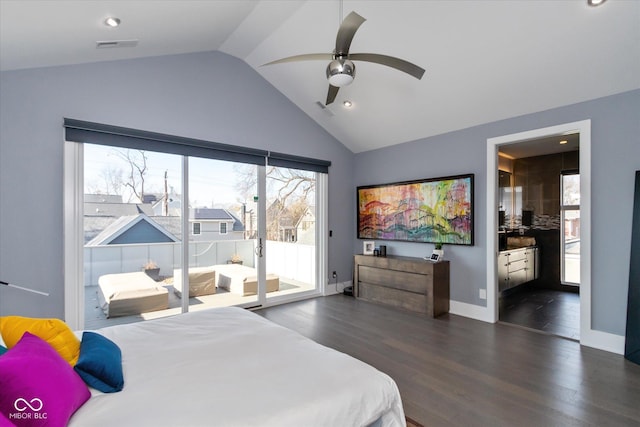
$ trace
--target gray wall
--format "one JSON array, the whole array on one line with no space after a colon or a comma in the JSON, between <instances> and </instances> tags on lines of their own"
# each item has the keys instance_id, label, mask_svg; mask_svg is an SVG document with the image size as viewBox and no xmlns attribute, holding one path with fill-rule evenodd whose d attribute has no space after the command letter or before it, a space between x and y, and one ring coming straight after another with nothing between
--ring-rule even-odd
<instances>
[{"instance_id":1,"label":"gray wall","mask_svg":"<svg viewBox=\"0 0 640 427\"><path fill-rule=\"evenodd\" d=\"M51 293L49 297L35 296L5 288L0 291L0 313L62 317L64 313L63 278L63 117L72 118L319 158L332 161L329 180L329 223L334 236L329 242L329 271L336 270L342 281L351 276L351 241L355 232L353 221L344 212L344 208L352 199L353 154L303 113L244 62L220 52L211 52L6 72L0 73L0 279Z\"/></svg>"},{"instance_id":2,"label":"gray wall","mask_svg":"<svg viewBox=\"0 0 640 427\"><path fill-rule=\"evenodd\" d=\"M445 245L446 257L451 260L451 298L457 301L486 307L486 302L479 299L479 289L485 287L486 265L486 234L484 228L486 221L486 147L488 138L587 119L592 122L592 328L597 330L624 336L629 271L634 171L640 169L640 90L621 94L533 114L505 120L355 155L355 186L469 173L475 173L475 247ZM423 256L432 251L434 245L426 244L387 242L390 253L412 256ZM355 239L353 251L362 252L362 242ZM355 194L352 204L355 211Z\"/></svg>"},{"instance_id":3,"label":"gray wall","mask_svg":"<svg viewBox=\"0 0 640 427\"><path fill-rule=\"evenodd\" d=\"M355 186L467 173L475 173L475 247L446 246L446 257L452 261L452 299L484 307L485 301L478 299L478 289L485 287L486 138L591 118L592 122L592 220L593 264L592 268L593 328L623 336L628 279L634 171L640 169L640 90L538 113L496 122L391 147L355 155L329 135L243 62L220 52L212 52L7 72L0 73L0 279L52 293L46 298L5 289L0 292L0 313L63 317L63 117L67 117L332 160L329 178L329 226L333 233L330 243L328 271L337 270L340 282L351 278L352 254L361 251L361 241L355 239ZM432 245L389 242L390 253L421 256L431 252Z\"/></svg>"}]
</instances>

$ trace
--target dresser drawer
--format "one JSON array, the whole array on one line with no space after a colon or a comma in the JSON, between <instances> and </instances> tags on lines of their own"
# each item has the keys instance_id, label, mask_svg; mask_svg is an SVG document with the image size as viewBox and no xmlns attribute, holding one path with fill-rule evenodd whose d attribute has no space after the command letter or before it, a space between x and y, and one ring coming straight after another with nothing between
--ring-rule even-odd
<instances>
[{"instance_id":1,"label":"dresser drawer","mask_svg":"<svg viewBox=\"0 0 640 427\"><path fill-rule=\"evenodd\" d=\"M354 255L354 296L361 299L415 311L436 317L449 311L449 261L432 262L421 258L398 256L379 257L364 255Z\"/></svg>"},{"instance_id":2,"label":"dresser drawer","mask_svg":"<svg viewBox=\"0 0 640 427\"><path fill-rule=\"evenodd\" d=\"M389 287L415 293L424 294L429 286L427 282L431 280L431 276L395 270L384 269L380 268L360 265L358 267L358 278L359 282L364 282L380 286Z\"/></svg>"},{"instance_id":3,"label":"dresser drawer","mask_svg":"<svg viewBox=\"0 0 640 427\"><path fill-rule=\"evenodd\" d=\"M359 282L359 298L373 302L381 303L414 311L424 313L433 313L433 296L408 292L393 288L369 284L364 282Z\"/></svg>"}]
</instances>

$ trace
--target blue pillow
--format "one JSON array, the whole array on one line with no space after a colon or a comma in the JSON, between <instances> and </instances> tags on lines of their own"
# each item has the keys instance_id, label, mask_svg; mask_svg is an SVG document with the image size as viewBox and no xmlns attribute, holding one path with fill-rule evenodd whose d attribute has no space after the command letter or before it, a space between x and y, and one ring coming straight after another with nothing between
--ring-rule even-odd
<instances>
[{"instance_id":1,"label":"blue pillow","mask_svg":"<svg viewBox=\"0 0 640 427\"><path fill-rule=\"evenodd\" d=\"M97 333L85 331L83 334L80 346L80 353L78 361L74 368L87 385L105 393L109 393L121 391L124 385L121 350L114 342L103 336Z\"/></svg>"},{"instance_id":2,"label":"blue pillow","mask_svg":"<svg viewBox=\"0 0 640 427\"><path fill-rule=\"evenodd\" d=\"M0 345L0 355L1 355L7 352L7 348L4 347Z\"/></svg>"}]
</instances>

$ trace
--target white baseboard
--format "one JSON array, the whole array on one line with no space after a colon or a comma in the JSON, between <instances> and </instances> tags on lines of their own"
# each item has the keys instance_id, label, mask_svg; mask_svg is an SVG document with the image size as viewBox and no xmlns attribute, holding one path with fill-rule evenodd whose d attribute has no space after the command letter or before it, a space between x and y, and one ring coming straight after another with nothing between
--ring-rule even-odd
<instances>
[{"instance_id":1,"label":"white baseboard","mask_svg":"<svg viewBox=\"0 0 640 427\"><path fill-rule=\"evenodd\" d=\"M580 345L598 349L618 354L624 354L625 341L625 337L613 334L595 330L590 330L585 333L581 333ZM487 307L478 306L466 303L450 300L450 313L494 324L488 311Z\"/></svg>"},{"instance_id":2,"label":"white baseboard","mask_svg":"<svg viewBox=\"0 0 640 427\"><path fill-rule=\"evenodd\" d=\"M352 286L352 282L350 281L344 281L346 282L333 283L329 283L325 286L324 293L323 295L326 296L338 294L343 292L344 288L348 286Z\"/></svg>"},{"instance_id":3,"label":"white baseboard","mask_svg":"<svg viewBox=\"0 0 640 427\"><path fill-rule=\"evenodd\" d=\"M450 300L450 306L449 313L478 320L490 323L494 323L489 313L488 308L471 304Z\"/></svg>"},{"instance_id":4,"label":"white baseboard","mask_svg":"<svg viewBox=\"0 0 640 427\"><path fill-rule=\"evenodd\" d=\"M586 334L581 332L580 344L586 346L618 354L624 354L625 342L625 337L623 336L613 334L595 330L589 330Z\"/></svg>"}]
</instances>

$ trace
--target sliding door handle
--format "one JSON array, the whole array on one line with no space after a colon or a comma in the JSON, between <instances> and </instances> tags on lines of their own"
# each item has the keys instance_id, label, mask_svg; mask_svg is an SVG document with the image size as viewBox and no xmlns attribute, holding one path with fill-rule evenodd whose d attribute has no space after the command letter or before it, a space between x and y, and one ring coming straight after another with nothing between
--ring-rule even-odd
<instances>
[{"instance_id":1,"label":"sliding door handle","mask_svg":"<svg viewBox=\"0 0 640 427\"><path fill-rule=\"evenodd\" d=\"M263 256L263 240L264 239L260 238L258 240L258 245L256 246L255 253L259 258L262 258Z\"/></svg>"}]
</instances>

